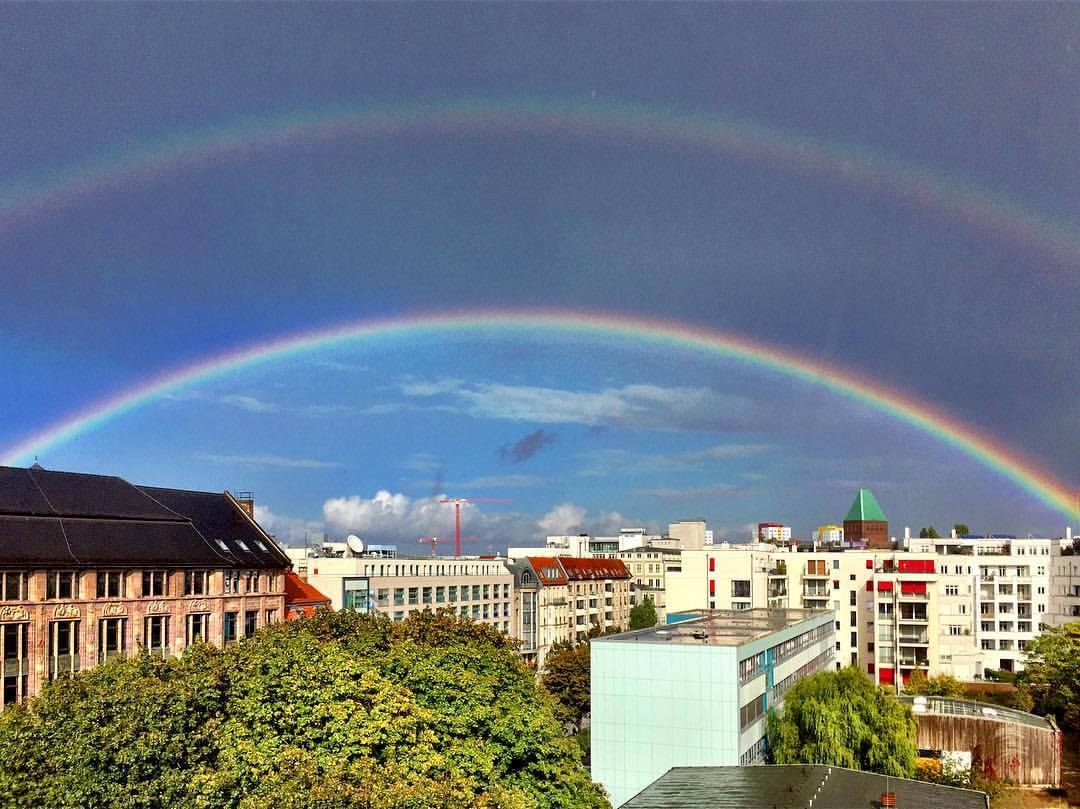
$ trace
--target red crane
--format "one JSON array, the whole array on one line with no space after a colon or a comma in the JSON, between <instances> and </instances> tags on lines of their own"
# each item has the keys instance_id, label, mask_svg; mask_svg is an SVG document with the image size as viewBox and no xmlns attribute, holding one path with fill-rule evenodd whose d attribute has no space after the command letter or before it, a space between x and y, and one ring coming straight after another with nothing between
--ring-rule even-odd
<instances>
[{"instance_id":1,"label":"red crane","mask_svg":"<svg viewBox=\"0 0 1080 809\"><path fill-rule=\"evenodd\" d=\"M461 505L464 503L474 503L509 502L513 502L509 499L479 498L445 498L438 501L444 504L453 503L455 506L455 555L460 557L461 525Z\"/></svg>"},{"instance_id":2,"label":"red crane","mask_svg":"<svg viewBox=\"0 0 1080 809\"><path fill-rule=\"evenodd\" d=\"M432 536L430 537L425 537L418 539L418 542L423 543L430 543L432 548L432 557L436 556L436 543L447 541L443 538ZM480 538L466 537L461 537L459 541L480 541Z\"/></svg>"}]
</instances>

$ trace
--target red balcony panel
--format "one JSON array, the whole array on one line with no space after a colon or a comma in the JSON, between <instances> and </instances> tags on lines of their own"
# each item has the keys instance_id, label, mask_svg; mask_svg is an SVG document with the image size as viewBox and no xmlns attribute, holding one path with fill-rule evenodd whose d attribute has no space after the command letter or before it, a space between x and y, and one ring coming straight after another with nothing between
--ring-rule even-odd
<instances>
[{"instance_id":1,"label":"red balcony panel","mask_svg":"<svg viewBox=\"0 0 1080 809\"><path fill-rule=\"evenodd\" d=\"M905 559L898 562L899 572L904 573L935 573L935 564L934 560L917 559Z\"/></svg>"},{"instance_id":2,"label":"red balcony panel","mask_svg":"<svg viewBox=\"0 0 1080 809\"><path fill-rule=\"evenodd\" d=\"M709 585L709 592L710 596L715 596L716 592L716 584L715 580L710 580Z\"/></svg>"},{"instance_id":3,"label":"red balcony panel","mask_svg":"<svg viewBox=\"0 0 1080 809\"><path fill-rule=\"evenodd\" d=\"M880 579L877 583L877 591L892 591L893 587L893 581L880 581Z\"/></svg>"},{"instance_id":4,"label":"red balcony panel","mask_svg":"<svg viewBox=\"0 0 1080 809\"><path fill-rule=\"evenodd\" d=\"M868 591L872 591L873 589L873 581L869 579L866 583L866 590Z\"/></svg>"},{"instance_id":5,"label":"red balcony panel","mask_svg":"<svg viewBox=\"0 0 1080 809\"><path fill-rule=\"evenodd\" d=\"M918 594L925 594L927 591L927 586L926 582L912 581L901 582L901 593Z\"/></svg>"},{"instance_id":6,"label":"red balcony panel","mask_svg":"<svg viewBox=\"0 0 1080 809\"><path fill-rule=\"evenodd\" d=\"M890 667L883 667L878 670L878 676L880 684L894 684L894 669Z\"/></svg>"},{"instance_id":7,"label":"red balcony panel","mask_svg":"<svg viewBox=\"0 0 1080 809\"><path fill-rule=\"evenodd\" d=\"M715 567L715 558L709 558L709 570L710 572L714 572L716 568Z\"/></svg>"}]
</instances>

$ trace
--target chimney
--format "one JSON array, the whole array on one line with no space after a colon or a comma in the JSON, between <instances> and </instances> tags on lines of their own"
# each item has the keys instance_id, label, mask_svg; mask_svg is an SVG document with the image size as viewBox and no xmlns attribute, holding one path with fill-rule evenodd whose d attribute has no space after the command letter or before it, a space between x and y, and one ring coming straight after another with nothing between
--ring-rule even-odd
<instances>
[{"instance_id":1,"label":"chimney","mask_svg":"<svg viewBox=\"0 0 1080 809\"><path fill-rule=\"evenodd\" d=\"M252 491L237 491L233 496L239 505L250 518L254 519L254 496Z\"/></svg>"},{"instance_id":2,"label":"chimney","mask_svg":"<svg viewBox=\"0 0 1080 809\"><path fill-rule=\"evenodd\" d=\"M1067 525L1065 529L1065 537L1067 541L1072 542L1072 530L1071 525Z\"/></svg>"}]
</instances>

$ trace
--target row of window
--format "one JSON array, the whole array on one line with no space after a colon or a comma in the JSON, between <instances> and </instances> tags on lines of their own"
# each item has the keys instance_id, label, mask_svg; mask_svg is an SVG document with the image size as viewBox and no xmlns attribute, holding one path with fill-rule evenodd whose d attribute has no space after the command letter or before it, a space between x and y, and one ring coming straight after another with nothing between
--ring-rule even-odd
<instances>
[{"instance_id":1,"label":"row of window","mask_svg":"<svg viewBox=\"0 0 1080 809\"><path fill-rule=\"evenodd\" d=\"M407 563L395 562L369 563L361 565L357 572L361 575L372 577L433 576L504 576L508 573L502 563L482 562L457 562L449 561L435 564L427 563ZM312 564L317 564L317 560L312 560Z\"/></svg>"},{"instance_id":2,"label":"row of window","mask_svg":"<svg viewBox=\"0 0 1080 809\"><path fill-rule=\"evenodd\" d=\"M437 604L511 598L511 584L506 584L482 585L461 585L413 587L393 589L393 604L397 606L421 604ZM380 588L377 592L377 601L380 606L387 606L391 591L387 588Z\"/></svg>"},{"instance_id":3,"label":"row of window","mask_svg":"<svg viewBox=\"0 0 1080 809\"><path fill-rule=\"evenodd\" d=\"M761 694L740 708L740 730L744 730L750 725L762 718L765 714L765 694Z\"/></svg>"},{"instance_id":4,"label":"row of window","mask_svg":"<svg viewBox=\"0 0 1080 809\"><path fill-rule=\"evenodd\" d=\"M799 680L818 671L824 670L830 666L834 658L833 650L826 650L802 666L797 670L774 685L771 691L772 704L776 705L782 700L787 692Z\"/></svg>"},{"instance_id":5,"label":"row of window","mask_svg":"<svg viewBox=\"0 0 1080 809\"><path fill-rule=\"evenodd\" d=\"M774 664L778 664L802 651L815 643L827 638L833 634L833 627L828 624L823 624L773 647Z\"/></svg>"},{"instance_id":6,"label":"row of window","mask_svg":"<svg viewBox=\"0 0 1080 809\"><path fill-rule=\"evenodd\" d=\"M82 574L77 571L47 571L45 600L71 600L83 598L81 590ZM94 598L128 598L130 576L124 571L96 571ZM255 593L260 592L262 573L256 570L224 570L223 574L225 594ZM0 574L0 600L13 601L25 601L29 599L28 574L24 571L6 571ZM171 575L168 570L144 570L141 576L142 581L141 596L146 597L169 596ZM183 595L209 595L210 570L184 571L183 578ZM267 582L273 590L273 577L269 576Z\"/></svg>"},{"instance_id":7,"label":"row of window","mask_svg":"<svg viewBox=\"0 0 1080 809\"><path fill-rule=\"evenodd\" d=\"M150 653L164 657L170 654L171 630L171 615L153 615L143 618L141 639L137 635L129 645L129 619L125 617L100 618L97 622L97 663L104 663L126 654L132 645L146 648ZM0 646L3 656L3 679L0 706L23 699L28 693L30 623L0 623ZM49 622L46 631L47 676L51 680L64 673L73 673L80 670L83 621L64 619ZM229 645L244 637L254 634L258 626L259 611L251 610L243 613L226 611L223 616L222 638L225 645ZM207 613L191 613L184 618L184 632L185 646L208 639L211 615ZM264 623L269 624L277 621L276 610L265 610Z\"/></svg>"}]
</instances>

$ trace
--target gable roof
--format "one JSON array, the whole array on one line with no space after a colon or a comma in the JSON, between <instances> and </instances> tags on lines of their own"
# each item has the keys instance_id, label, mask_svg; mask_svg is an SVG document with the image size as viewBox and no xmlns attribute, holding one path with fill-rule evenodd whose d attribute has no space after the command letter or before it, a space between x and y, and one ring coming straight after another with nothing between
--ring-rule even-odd
<instances>
[{"instance_id":1,"label":"gable roof","mask_svg":"<svg viewBox=\"0 0 1080 809\"><path fill-rule=\"evenodd\" d=\"M623 561L619 559L591 558L557 557L569 580L630 579L630 574Z\"/></svg>"},{"instance_id":2,"label":"gable roof","mask_svg":"<svg viewBox=\"0 0 1080 809\"><path fill-rule=\"evenodd\" d=\"M883 513L873 494L868 489L860 489L853 502L846 516L844 521L880 521L887 522L887 518Z\"/></svg>"}]
</instances>

